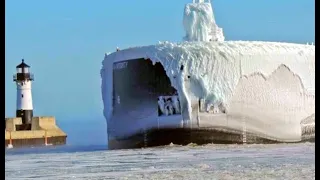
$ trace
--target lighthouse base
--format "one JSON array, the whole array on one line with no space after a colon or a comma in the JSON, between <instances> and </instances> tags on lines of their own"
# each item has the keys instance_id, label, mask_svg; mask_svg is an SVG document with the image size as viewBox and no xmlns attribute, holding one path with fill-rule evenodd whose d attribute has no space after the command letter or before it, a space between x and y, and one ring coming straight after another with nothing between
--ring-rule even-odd
<instances>
[{"instance_id":1,"label":"lighthouse base","mask_svg":"<svg viewBox=\"0 0 320 180\"><path fill-rule=\"evenodd\" d=\"M22 118L18 117L19 118L6 118L5 129L5 147L11 146L14 148L23 147L46 146L47 144L56 145L62 145L66 144L67 135L56 125L55 117L33 117L31 123L32 124L23 124ZM25 130L29 128L31 130Z\"/></svg>"},{"instance_id":2,"label":"lighthouse base","mask_svg":"<svg viewBox=\"0 0 320 180\"><path fill-rule=\"evenodd\" d=\"M17 110L16 113L16 117L21 117L22 119L22 124L30 124L32 123L33 111L34 110ZM28 130L30 130L29 128Z\"/></svg>"},{"instance_id":3,"label":"lighthouse base","mask_svg":"<svg viewBox=\"0 0 320 180\"><path fill-rule=\"evenodd\" d=\"M19 148L26 147L44 146L48 145L48 144L57 146L58 145L65 145L66 143L66 137L62 136L60 137L52 137L48 138L47 143L45 143L45 139L43 138L38 138L20 139L16 139L12 140L12 144L10 144L10 140L5 140L5 147Z\"/></svg>"}]
</instances>

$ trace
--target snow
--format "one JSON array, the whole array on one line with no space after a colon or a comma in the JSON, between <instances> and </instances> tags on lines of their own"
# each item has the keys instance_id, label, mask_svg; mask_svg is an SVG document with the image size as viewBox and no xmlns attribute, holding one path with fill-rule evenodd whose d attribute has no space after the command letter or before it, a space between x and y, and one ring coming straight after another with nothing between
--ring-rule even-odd
<instances>
[{"instance_id":1,"label":"snow","mask_svg":"<svg viewBox=\"0 0 320 180\"><path fill-rule=\"evenodd\" d=\"M200 0L200 1L187 4L185 7L184 12L183 22L184 28L186 32L186 37L185 35L184 40L189 41L224 41L224 36L221 28L219 28L215 22L215 21L212 8L210 1L206 2L203 1L205 0Z\"/></svg>"},{"instance_id":2,"label":"snow","mask_svg":"<svg viewBox=\"0 0 320 180\"><path fill-rule=\"evenodd\" d=\"M191 107L201 99L208 105L221 106L226 112L226 117L216 119L206 114L199 114L203 126L220 126L243 130L243 120L246 126L246 131L252 132L278 140L289 142L301 140L301 121L315 113L315 46L311 45L275 42L243 41L223 41L220 36L221 41L208 41L210 28L215 26L213 15L210 3L202 2L187 4L185 11L184 22L187 34L187 41L179 43L164 42L154 45L130 48L105 55L101 72L102 82L102 94L104 105L104 114L107 120L111 119L112 105L112 81L113 63L121 61L140 58L151 59L153 63L160 62L163 66L174 88L178 91L181 107L187 106L188 114L182 116L185 124L192 124L196 123ZM213 37L219 37L216 33L212 33ZM180 66L184 67L182 72ZM190 12L193 15L189 17Z\"/></svg>"}]
</instances>

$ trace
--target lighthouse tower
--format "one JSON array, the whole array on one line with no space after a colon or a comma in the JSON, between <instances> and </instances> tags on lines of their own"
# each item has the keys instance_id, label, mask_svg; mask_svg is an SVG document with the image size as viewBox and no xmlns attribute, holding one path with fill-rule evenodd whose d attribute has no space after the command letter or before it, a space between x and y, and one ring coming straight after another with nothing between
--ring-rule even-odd
<instances>
[{"instance_id":1,"label":"lighthouse tower","mask_svg":"<svg viewBox=\"0 0 320 180\"><path fill-rule=\"evenodd\" d=\"M33 115L33 104L32 100L31 83L34 79L34 77L32 73L30 73L30 66L25 63L23 59L22 58L22 63L17 66L16 67L16 71L17 71L12 80L16 82L17 90L17 96L16 117L21 117L23 125L30 124L31 124L32 119Z\"/></svg>"}]
</instances>

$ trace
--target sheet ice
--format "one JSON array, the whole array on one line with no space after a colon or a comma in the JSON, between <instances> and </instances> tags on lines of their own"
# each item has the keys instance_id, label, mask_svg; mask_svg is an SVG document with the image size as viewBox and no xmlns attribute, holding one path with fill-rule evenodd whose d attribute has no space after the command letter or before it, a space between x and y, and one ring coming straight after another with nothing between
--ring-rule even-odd
<instances>
[{"instance_id":1,"label":"sheet ice","mask_svg":"<svg viewBox=\"0 0 320 180\"><path fill-rule=\"evenodd\" d=\"M184 28L186 32L186 37L185 35L184 40L189 41L224 41L224 37L223 33L222 28L219 28L215 21L212 7L210 1L205 2L204 0L200 0L196 1L194 0L193 3L190 3L186 5L184 11L183 22Z\"/></svg>"},{"instance_id":2,"label":"sheet ice","mask_svg":"<svg viewBox=\"0 0 320 180\"><path fill-rule=\"evenodd\" d=\"M298 144L256 145L247 145L243 146L235 145L217 145L195 146L191 145L182 147L173 145L159 148L146 148L135 150L129 149L112 151L106 150L105 145L99 146L72 146L37 148L23 149L22 150L14 149L6 150L5 155L5 179L18 179L61 180L69 179L82 180L95 180L110 179L127 180L174 179L178 180L189 179L193 180L212 179L315 179L315 143L300 143Z\"/></svg>"}]
</instances>

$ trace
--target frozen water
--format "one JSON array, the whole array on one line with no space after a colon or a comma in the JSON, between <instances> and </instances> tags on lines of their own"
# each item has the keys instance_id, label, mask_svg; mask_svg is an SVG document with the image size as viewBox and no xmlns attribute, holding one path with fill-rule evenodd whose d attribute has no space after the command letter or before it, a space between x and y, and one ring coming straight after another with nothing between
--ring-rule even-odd
<instances>
[{"instance_id":1,"label":"frozen water","mask_svg":"<svg viewBox=\"0 0 320 180\"><path fill-rule=\"evenodd\" d=\"M193 180L210 179L226 179L230 180L235 179L286 179L290 180L311 179L315 179L315 143L304 143L302 144L251 145L214 145L196 146L192 145L186 146L168 146L164 147L130 150L122 150L108 151L98 148L97 151L91 151L75 149L71 151L67 152L49 149L46 153L39 150L27 150L30 152L18 152L14 149L7 150L5 158L5 179L37 179L41 180L88 179L175 179L189 179Z\"/></svg>"},{"instance_id":2,"label":"frozen water","mask_svg":"<svg viewBox=\"0 0 320 180\"><path fill-rule=\"evenodd\" d=\"M222 29L218 27L218 26L215 21L212 7L210 1L207 1L202 0L198 1L193 1L193 3L190 3L186 5L184 11L183 22L184 28L186 32L186 37L185 35L184 40L189 41L224 41L224 37Z\"/></svg>"}]
</instances>

